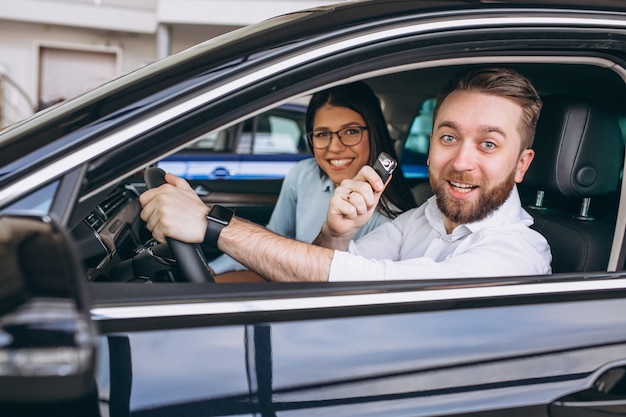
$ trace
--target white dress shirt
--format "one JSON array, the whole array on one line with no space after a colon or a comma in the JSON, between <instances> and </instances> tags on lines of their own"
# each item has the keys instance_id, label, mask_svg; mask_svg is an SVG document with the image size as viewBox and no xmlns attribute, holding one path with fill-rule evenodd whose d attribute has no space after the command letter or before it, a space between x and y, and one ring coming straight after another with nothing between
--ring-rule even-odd
<instances>
[{"instance_id":1,"label":"white dress shirt","mask_svg":"<svg viewBox=\"0 0 626 417\"><path fill-rule=\"evenodd\" d=\"M436 205L436 196L432 197L420 207L406 212L360 239L351 241L347 252L335 251L328 281L359 281L500 276L551 274L551 253L548 243L542 235L529 227L534 220L522 207L516 186L509 197L501 207L481 221L458 226L449 234L445 231L443 215Z\"/></svg>"}]
</instances>

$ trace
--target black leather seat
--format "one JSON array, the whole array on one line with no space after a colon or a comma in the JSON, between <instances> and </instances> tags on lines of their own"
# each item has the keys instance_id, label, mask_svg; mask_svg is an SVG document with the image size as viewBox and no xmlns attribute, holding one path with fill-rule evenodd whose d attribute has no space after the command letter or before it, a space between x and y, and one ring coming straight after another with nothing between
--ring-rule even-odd
<instances>
[{"instance_id":1,"label":"black leather seat","mask_svg":"<svg viewBox=\"0 0 626 417\"><path fill-rule=\"evenodd\" d=\"M608 263L614 232L614 219L617 209L617 197L623 160L623 145L621 132L616 116L597 105L576 97L566 96L544 96L544 104L538 124L533 148L537 154L520 187L537 193L534 201L526 207L535 220L533 228L543 234L550 244L553 256L552 267L554 273L563 272L598 271L607 270ZM591 207L592 198L602 202L599 207Z\"/></svg>"}]
</instances>

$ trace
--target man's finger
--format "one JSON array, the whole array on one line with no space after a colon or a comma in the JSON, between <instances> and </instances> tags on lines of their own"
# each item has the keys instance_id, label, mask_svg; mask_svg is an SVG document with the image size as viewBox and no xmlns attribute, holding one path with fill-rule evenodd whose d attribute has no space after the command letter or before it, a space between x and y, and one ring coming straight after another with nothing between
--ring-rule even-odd
<instances>
[{"instance_id":1,"label":"man's finger","mask_svg":"<svg viewBox=\"0 0 626 417\"><path fill-rule=\"evenodd\" d=\"M188 182L184 179L180 177L174 175L170 173L166 173L165 178L166 182L179 188L188 190L192 190L192 188Z\"/></svg>"}]
</instances>

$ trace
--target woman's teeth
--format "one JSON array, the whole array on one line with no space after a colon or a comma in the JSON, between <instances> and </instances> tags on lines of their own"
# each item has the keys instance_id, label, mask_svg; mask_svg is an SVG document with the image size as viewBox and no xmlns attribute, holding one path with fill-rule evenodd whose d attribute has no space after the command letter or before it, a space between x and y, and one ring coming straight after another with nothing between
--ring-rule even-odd
<instances>
[{"instance_id":1,"label":"woman's teeth","mask_svg":"<svg viewBox=\"0 0 626 417\"><path fill-rule=\"evenodd\" d=\"M342 159L336 160L338 159L332 159L334 160L329 160L329 162L332 166L336 167L340 167L344 166L348 164L353 160L351 159Z\"/></svg>"}]
</instances>

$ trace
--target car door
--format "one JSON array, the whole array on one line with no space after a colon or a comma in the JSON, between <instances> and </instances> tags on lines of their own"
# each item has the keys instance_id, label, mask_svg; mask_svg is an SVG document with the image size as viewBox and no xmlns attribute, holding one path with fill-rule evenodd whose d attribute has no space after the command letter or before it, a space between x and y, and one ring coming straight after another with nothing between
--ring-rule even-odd
<instances>
[{"instance_id":1,"label":"car door","mask_svg":"<svg viewBox=\"0 0 626 417\"><path fill-rule=\"evenodd\" d=\"M425 284L386 286L385 293L370 285L335 286L321 290L303 286L300 291L278 285L276 292L246 296L237 300L196 289L183 291L194 294L194 301L170 295L166 302L146 301L151 297L142 290L142 306L101 305L96 297L93 313L106 338L101 339L100 390L111 396L100 399L114 409L124 409L135 415L277 415L396 416L445 415L534 416L587 415L616 412L623 408L626 340L624 333L626 300L622 281L598 276L586 283L549 280L539 283L489 282L473 285L435 281Z\"/></svg>"},{"instance_id":2,"label":"car door","mask_svg":"<svg viewBox=\"0 0 626 417\"><path fill-rule=\"evenodd\" d=\"M24 219L4 216L0 258L4 264L27 259L32 249L43 259L64 258L57 275L40 276L38 266L12 268L5 276L1 327L4 343L0 350L0 410L5 415L157 416L170 415L208 416L245 415L429 416L436 415L532 416L614 415L623 413L626 390L626 315L626 279L622 275L590 274L585 281L561 275L532 280L524 277L504 279L449 280L379 284L277 284L263 288L248 284L203 285L199 284L141 285L117 284L92 284L87 287L72 240L53 220L39 217ZM88 300L93 322L85 314Z\"/></svg>"}]
</instances>

